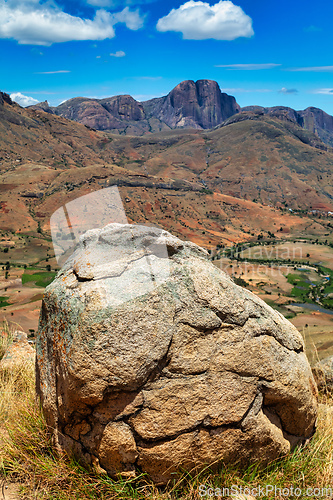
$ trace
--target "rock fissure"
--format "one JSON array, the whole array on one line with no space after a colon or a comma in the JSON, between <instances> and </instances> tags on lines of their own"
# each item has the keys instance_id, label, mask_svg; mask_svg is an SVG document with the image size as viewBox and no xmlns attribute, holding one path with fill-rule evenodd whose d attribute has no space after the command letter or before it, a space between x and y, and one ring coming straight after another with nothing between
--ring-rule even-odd
<instances>
[{"instance_id":1,"label":"rock fissure","mask_svg":"<svg viewBox=\"0 0 333 500\"><path fill-rule=\"evenodd\" d=\"M204 424L204 418L200 423L196 424L176 433L161 438L145 439L141 436L131 427L133 431L133 435L137 438L136 440L137 446L142 447L154 445L159 445L172 442L181 436L186 435L190 433L199 433L202 429L208 432L212 432L218 430L224 431L232 429L240 429L241 421L236 423L230 424L213 426L208 424Z\"/></svg>"}]
</instances>

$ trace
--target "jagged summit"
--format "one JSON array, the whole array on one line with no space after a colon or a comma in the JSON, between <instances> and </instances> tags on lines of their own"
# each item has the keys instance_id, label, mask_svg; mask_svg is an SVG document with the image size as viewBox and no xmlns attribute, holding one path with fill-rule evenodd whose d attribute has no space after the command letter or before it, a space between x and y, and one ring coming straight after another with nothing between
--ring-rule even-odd
<instances>
[{"instance_id":1,"label":"jagged summit","mask_svg":"<svg viewBox=\"0 0 333 500\"><path fill-rule=\"evenodd\" d=\"M191 80L187 80L180 83L165 97L143 103L147 113L151 116L154 116L163 121L171 128L188 127L202 129L209 129L214 127L240 110L240 108L233 97L221 92L219 85L215 81L209 80L199 80L195 82Z\"/></svg>"},{"instance_id":2,"label":"jagged summit","mask_svg":"<svg viewBox=\"0 0 333 500\"><path fill-rule=\"evenodd\" d=\"M222 92L217 82L210 80L199 80L195 82L190 79L179 84L166 96L149 100L141 103L129 95L123 95L100 99L80 97L70 99L56 107L50 107L46 101L29 107L33 109L38 109L74 120L97 130L108 130L114 133L124 133L132 135L137 135L177 128L211 129L240 110L235 98Z\"/></svg>"},{"instance_id":3,"label":"jagged summit","mask_svg":"<svg viewBox=\"0 0 333 500\"><path fill-rule=\"evenodd\" d=\"M142 102L137 101L129 95L122 95L99 99L76 97L68 100L55 107L50 107L47 101L42 102L29 107L58 115L76 121L94 129L122 134L139 136L157 132L180 128L211 129L222 124L231 117L241 113L240 119L246 119L245 113L253 113L257 115L269 115L278 119L296 124L304 129L313 133L327 145L333 147L333 117L318 108L312 107L297 111L289 107L282 106L266 107L254 105L240 108L234 97L222 92L217 82L212 80L203 79L198 81L186 80L178 84L168 95ZM3 100L11 101L7 94L0 94L0 105Z\"/></svg>"}]
</instances>

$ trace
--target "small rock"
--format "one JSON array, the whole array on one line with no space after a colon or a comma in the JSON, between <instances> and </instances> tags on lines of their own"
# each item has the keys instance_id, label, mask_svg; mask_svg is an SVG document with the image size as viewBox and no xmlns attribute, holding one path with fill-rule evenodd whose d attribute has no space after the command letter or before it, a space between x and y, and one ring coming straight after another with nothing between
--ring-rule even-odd
<instances>
[{"instance_id":1,"label":"small rock","mask_svg":"<svg viewBox=\"0 0 333 500\"><path fill-rule=\"evenodd\" d=\"M6 351L0 363L0 368L5 368L10 369L18 365L25 363L34 363L35 359L35 351L29 343L26 332L20 331L15 331L13 341L9 346Z\"/></svg>"}]
</instances>

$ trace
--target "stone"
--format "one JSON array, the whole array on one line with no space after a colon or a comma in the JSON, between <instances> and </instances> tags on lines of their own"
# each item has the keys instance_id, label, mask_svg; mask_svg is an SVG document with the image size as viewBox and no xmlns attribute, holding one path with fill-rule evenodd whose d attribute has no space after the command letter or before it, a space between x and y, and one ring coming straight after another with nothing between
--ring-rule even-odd
<instances>
[{"instance_id":1,"label":"stone","mask_svg":"<svg viewBox=\"0 0 333 500\"><path fill-rule=\"evenodd\" d=\"M184 470L196 472L208 465L216 468L222 463L268 463L311 438L315 430L317 414L317 388L305 354L302 336L290 322L249 291L235 284L230 277L212 264L205 250L190 242L185 242L158 228L121 224L110 224L104 228L91 230L81 237L78 247L54 280L46 289L42 305L36 346L37 389L48 425L53 429L53 442L58 449L75 454L84 462L113 476L133 477L138 470L147 473L156 484L165 484Z\"/></svg>"},{"instance_id":2,"label":"stone","mask_svg":"<svg viewBox=\"0 0 333 500\"><path fill-rule=\"evenodd\" d=\"M195 82L191 80L186 80L177 85L166 97L159 98L148 101L144 105L147 115L154 116L172 128L187 127L202 129L209 129L221 124L226 119L239 112L240 108L236 102L234 97L221 92L219 85L215 81L209 80L199 80Z\"/></svg>"},{"instance_id":3,"label":"stone","mask_svg":"<svg viewBox=\"0 0 333 500\"><path fill-rule=\"evenodd\" d=\"M8 347L3 357L0 362L0 369L11 369L15 367L20 365L29 363L33 365L35 362L35 350L29 342L26 333L22 331L16 330L13 335L13 341Z\"/></svg>"}]
</instances>

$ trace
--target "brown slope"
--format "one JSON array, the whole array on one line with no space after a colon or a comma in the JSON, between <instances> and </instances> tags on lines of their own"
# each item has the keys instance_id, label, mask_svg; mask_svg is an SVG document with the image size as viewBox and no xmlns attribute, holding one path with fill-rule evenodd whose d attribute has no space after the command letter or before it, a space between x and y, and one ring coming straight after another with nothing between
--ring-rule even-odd
<instances>
[{"instance_id":1,"label":"brown slope","mask_svg":"<svg viewBox=\"0 0 333 500\"><path fill-rule=\"evenodd\" d=\"M0 181L10 188L1 193L0 225L3 234L9 231L14 239L20 235L29 235L34 245L32 253L29 249L28 240L16 242L17 248L7 253L5 259L17 257L18 262L29 262L40 259L51 243L43 243L49 234L49 220L52 213L69 201L99 189L113 185L118 185L127 218L129 222L158 225L170 231L174 234L208 247L214 247L218 244L230 245L236 242L256 239L259 234L267 235L269 231L280 235L300 236L307 231L318 236L325 235L326 225L297 215L281 212L281 210L218 193L212 194L203 192L200 186L171 181L151 176L142 176L116 166L92 166L54 172L40 165L25 165L0 176ZM21 196L25 186L21 181L25 177L27 186L31 183L41 191L41 198ZM42 234L38 233L38 224L41 228ZM23 248L29 250L25 256ZM283 233L278 232L283 226Z\"/></svg>"},{"instance_id":2,"label":"brown slope","mask_svg":"<svg viewBox=\"0 0 333 500\"><path fill-rule=\"evenodd\" d=\"M294 124L290 124L271 116L248 113L241 113L226 121L222 127L206 132L199 131L171 132L152 136L148 138L119 138L113 145L124 158L122 165L140 172L197 181L212 190L236 197L259 201L266 204L279 206L283 204L293 209L314 210L333 210L333 186L332 182L333 164L333 154L316 136ZM135 151L142 160L135 163L125 160Z\"/></svg>"},{"instance_id":3,"label":"brown slope","mask_svg":"<svg viewBox=\"0 0 333 500\"><path fill-rule=\"evenodd\" d=\"M330 147L333 147L333 117L322 110L314 107L309 107L304 110L296 111L290 107L278 106L266 108L259 106L246 106L240 110L246 112L250 111L259 114L268 114L285 121L293 122L296 124L301 126L304 130L309 131Z\"/></svg>"},{"instance_id":4,"label":"brown slope","mask_svg":"<svg viewBox=\"0 0 333 500\"><path fill-rule=\"evenodd\" d=\"M178 235L208 246L256 238L261 231L269 232L282 225L285 233L296 235L307 229L319 236L327 231L325 225L250 201L255 193L258 199L273 205L272 196L277 205L288 196L299 206L306 208L310 202L320 204L326 209L330 207L330 197L322 189L330 190L330 180L316 181L316 177L331 174L333 159L331 153L318 150L304 143L279 120L267 117L228 123L223 127L210 132L177 130L139 138L113 136L92 130L82 125L42 111L26 110L4 99L0 107L0 147L2 155L0 181L0 227L13 233L31 235L37 239L41 237L37 230L40 224L43 237L47 236L49 216L67 201L92 191L114 184L119 186L128 219L135 222L156 223ZM42 255L39 242L32 255ZM204 187L212 188L216 193L205 192ZM28 258L18 247L20 258ZM279 168L284 157L288 159Z\"/></svg>"},{"instance_id":5,"label":"brown slope","mask_svg":"<svg viewBox=\"0 0 333 500\"><path fill-rule=\"evenodd\" d=\"M112 137L106 137L103 133L95 131L80 124L40 110L22 108L17 104L8 99L0 104L0 166L1 170L14 167L19 163L40 161L53 168L66 168L74 165L83 166L88 164L108 162L112 161L114 152L111 145Z\"/></svg>"}]
</instances>

